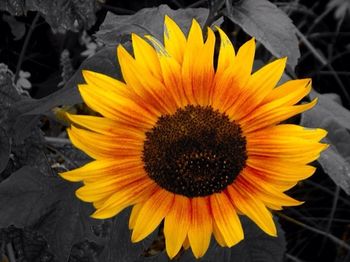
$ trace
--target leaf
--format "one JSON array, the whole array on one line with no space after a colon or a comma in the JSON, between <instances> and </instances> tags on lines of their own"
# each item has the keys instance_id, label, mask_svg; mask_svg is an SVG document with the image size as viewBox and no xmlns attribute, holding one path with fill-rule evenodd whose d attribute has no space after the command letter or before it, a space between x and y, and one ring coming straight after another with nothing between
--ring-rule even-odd
<instances>
[{"instance_id":1,"label":"leaf","mask_svg":"<svg viewBox=\"0 0 350 262\"><path fill-rule=\"evenodd\" d=\"M131 232L128 227L128 220L130 216L130 209L126 209L112 219L112 225L107 244L101 256L99 257L101 261L108 262L122 261L125 262L134 262L141 256L143 252L148 246L155 236L155 231L142 242L134 243L131 242Z\"/></svg>"},{"instance_id":2,"label":"leaf","mask_svg":"<svg viewBox=\"0 0 350 262\"><path fill-rule=\"evenodd\" d=\"M226 16L235 23L239 25L246 33L255 37L259 41L276 57L288 57L288 64L294 69L300 56L300 53L298 45L298 40L295 33L296 29L291 20L285 13L272 3L266 0L245 0L243 1L238 1L233 4L232 12L225 12Z\"/></svg>"},{"instance_id":3,"label":"leaf","mask_svg":"<svg viewBox=\"0 0 350 262\"><path fill-rule=\"evenodd\" d=\"M328 135L324 140L324 142L330 144L330 148L323 152L319 158L318 161L324 170L336 184L342 188L350 196L350 136L349 132L350 126L350 111L343 107L335 101L334 96L320 94L313 90L310 95L311 100L318 96L319 99L318 104L313 109L303 113L301 120L301 124L307 127L318 128L316 127L323 128L328 131Z\"/></svg>"},{"instance_id":4,"label":"leaf","mask_svg":"<svg viewBox=\"0 0 350 262\"><path fill-rule=\"evenodd\" d=\"M75 0L52 0L50 1L34 0L27 1L23 0L6 0L0 2L0 10L4 10L14 15L18 16L25 15L29 11L37 11L44 16L46 21L50 24L51 28L55 31L63 32L67 30L77 31L80 29L88 29L95 24L96 17L95 14L98 8L96 0L87 0L83 1Z\"/></svg>"},{"instance_id":5,"label":"leaf","mask_svg":"<svg viewBox=\"0 0 350 262\"><path fill-rule=\"evenodd\" d=\"M202 8L190 8L174 10L170 9L167 5L160 5L159 7L145 8L132 15L116 15L109 12L99 30L95 35L97 40L107 45L115 46L123 40L127 36L132 33L135 33L141 36L149 33L161 41L163 38L163 32L164 16L167 15L174 19L183 31L187 33L191 24L192 19L195 18L200 24L204 24L209 12L208 9Z\"/></svg>"},{"instance_id":6,"label":"leaf","mask_svg":"<svg viewBox=\"0 0 350 262\"><path fill-rule=\"evenodd\" d=\"M37 169L27 166L25 166L13 174L0 184L0 227L6 227L12 224L18 227L29 227L40 232L48 241L52 251L57 257L57 261L67 261L72 245L81 238L91 236L89 230L93 221L87 215L90 207L79 200L75 197L74 192L77 186L76 184L69 183L55 177L44 176Z\"/></svg>"}]
</instances>

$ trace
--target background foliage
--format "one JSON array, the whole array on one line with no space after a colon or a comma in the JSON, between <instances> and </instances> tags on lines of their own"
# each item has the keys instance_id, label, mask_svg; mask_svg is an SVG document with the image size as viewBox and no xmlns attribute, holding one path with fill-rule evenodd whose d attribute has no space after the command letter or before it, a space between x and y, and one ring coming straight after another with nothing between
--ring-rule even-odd
<instances>
[{"instance_id":1,"label":"background foliage","mask_svg":"<svg viewBox=\"0 0 350 262\"><path fill-rule=\"evenodd\" d=\"M203 27L219 25L227 32L237 47L253 36L258 42L255 69L276 57L288 56L288 66L282 81L292 78L312 77L314 89L308 99L319 97L319 103L314 109L290 121L309 127L322 127L330 132L325 141L331 145L314 164L319 167L318 173L289 192L296 198L307 201L303 206L288 209L282 213L275 213L279 234L278 238L271 238L246 219L242 218L246 239L231 249L221 248L213 241L203 261L275 262L282 261L327 261L331 262L350 261L350 143L350 97L349 93L350 79L349 67L350 49L350 2L346 0L315 1L299 0L270 1L264 0L203 0L195 1L173 0L166 1L156 0L141 1L65 0L42 1L38 0L2 0L0 4L0 245L0 261L68 261L72 262L153 261L168 261L164 252L164 240L161 228L144 241L137 244L131 244L127 221L130 211L126 210L115 218L101 221L89 218L93 207L76 199L74 192L79 185L66 182L56 176L58 172L78 167L89 161L88 157L74 148L66 137L65 128L69 124L63 115L64 111L91 113L83 104L76 87L82 81L81 69L89 69L118 78L122 77L114 54L116 45L121 43L129 47L130 33L152 34L161 39L164 14L168 14L187 32L192 19L196 18ZM194 261L191 252L181 250L175 261Z\"/></svg>"}]
</instances>

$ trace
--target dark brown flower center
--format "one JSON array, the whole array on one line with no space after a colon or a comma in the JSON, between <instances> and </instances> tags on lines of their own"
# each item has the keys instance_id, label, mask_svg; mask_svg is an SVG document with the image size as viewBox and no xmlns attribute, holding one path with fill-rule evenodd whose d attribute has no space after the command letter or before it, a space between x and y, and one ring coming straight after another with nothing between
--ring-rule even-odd
<instances>
[{"instance_id":1,"label":"dark brown flower center","mask_svg":"<svg viewBox=\"0 0 350 262\"><path fill-rule=\"evenodd\" d=\"M165 115L160 117L155 125L146 135L143 154L144 167L148 175L152 179L161 187L171 192L189 197L207 196L221 191L233 182L245 165L247 157L246 148L246 141L238 124L230 120L226 115L214 110L211 106L206 107L189 105L184 108L180 108L172 115Z\"/></svg>"}]
</instances>

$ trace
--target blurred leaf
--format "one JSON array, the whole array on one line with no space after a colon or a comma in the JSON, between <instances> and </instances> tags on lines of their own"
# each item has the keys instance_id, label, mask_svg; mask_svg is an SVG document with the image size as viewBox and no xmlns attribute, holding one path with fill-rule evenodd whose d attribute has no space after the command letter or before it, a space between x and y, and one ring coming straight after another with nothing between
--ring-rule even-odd
<instances>
[{"instance_id":1,"label":"blurred leaf","mask_svg":"<svg viewBox=\"0 0 350 262\"><path fill-rule=\"evenodd\" d=\"M284 232L279 223L277 219L274 219L277 229L277 237L272 237L268 235L264 232L254 223L246 217L241 216L240 219L241 219L244 230L245 237L243 241L231 248L231 256L229 261L252 262L282 262L286 248L286 242Z\"/></svg>"},{"instance_id":2,"label":"blurred leaf","mask_svg":"<svg viewBox=\"0 0 350 262\"><path fill-rule=\"evenodd\" d=\"M1 64L0 69L0 120L1 128L0 141L1 145L0 150L0 174L3 170L5 174L3 177L5 177L12 173L14 170L26 165L39 168L42 173L50 173L51 169L49 165L44 150L44 141L39 128L39 121L38 116L32 117L28 125L26 126L22 123L26 123L22 117L21 121L18 116L11 113L17 104L25 103L30 100L28 97L19 95L16 88L13 84L12 79L13 73L3 64ZM4 170L6 167L5 162L8 163L10 153L10 149L13 155L11 168ZM16 121L19 121L19 127L16 126ZM11 141L11 148L10 146L9 141Z\"/></svg>"},{"instance_id":3,"label":"blurred leaf","mask_svg":"<svg viewBox=\"0 0 350 262\"><path fill-rule=\"evenodd\" d=\"M15 164L16 169L17 169L26 165L37 168L41 173L46 174L52 174L52 170L48 160L47 151L44 138L42 132L39 127L39 118L36 116L33 120L32 129L28 130L28 133L25 134L26 138L22 140L16 137L12 136L12 147L13 161Z\"/></svg>"},{"instance_id":4,"label":"blurred leaf","mask_svg":"<svg viewBox=\"0 0 350 262\"><path fill-rule=\"evenodd\" d=\"M337 20L339 20L343 19L346 15L350 15L350 1L344 0L330 0L328 4L326 8L327 8L327 10L335 9L334 16Z\"/></svg>"},{"instance_id":5,"label":"blurred leaf","mask_svg":"<svg viewBox=\"0 0 350 262\"><path fill-rule=\"evenodd\" d=\"M284 232L277 219L274 219L277 229L277 237L271 237L264 232L245 216L240 216L241 221L244 233L244 239L236 245L231 248L224 248L218 245L214 239L212 238L210 247L205 255L201 260L201 262L211 262L215 261L226 262L236 261L243 262L282 262L286 248L286 242ZM180 257L179 262L191 262L195 260L190 250L185 252L183 256Z\"/></svg>"},{"instance_id":6,"label":"blurred leaf","mask_svg":"<svg viewBox=\"0 0 350 262\"><path fill-rule=\"evenodd\" d=\"M6 122L8 118L8 112L11 106L16 102L20 101L21 97L16 90L15 86L13 85L12 78L12 73L5 64L0 63L0 123L2 123L2 127L4 127L4 122ZM7 129L6 126L5 129Z\"/></svg>"},{"instance_id":7,"label":"blurred leaf","mask_svg":"<svg viewBox=\"0 0 350 262\"><path fill-rule=\"evenodd\" d=\"M143 252L149 245L155 236L155 231L143 241L136 243L131 243L131 232L128 227L128 222L130 215L130 208L126 209L112 219L112 224L106 246L103 252L99 258L104 262L113 262L117 261L130 262L135 262L143 253Z\"/></svg>"},{"instance_id":8,"label":"blurred leaf","mask_svg":"<svg viewBox=\"0 0 350 262\"><path fill-rule=\"evenodd\" d=\"M75 244L72 249L68 262L97 262L98 260L97 258L103 247L98 245L94 242L88 241L89 240L85 240Z\"/></svg>"},{"instance_id":9,"label":"blurred leaf","mask_svg":"<svg viewBox=\"0 0 350 262\"><path fill-rule=\"evenodd\" d=\"M73 244L84 237L92 237L91 227L92 221L88 215L91 211L89 206L83 203L75 197L74 192L78 185L74 183L69 183L55 177L44 176L37 169L26 166L17 171L0 184L0 227L6 227L12 224L18 227L28 227L38 231L47 239L52 251L57 257L57 261L67 261L71 248Z\"/></svg>"},{"instance_id":10,"label":"blurred leaf","mask_svg":"<svg viewBox=\"0 0 350 262\"><path fill-rule=\"evenodd\" d=\"M294 69L298 61L300 54L298 43L298 40L295 34L296 30L290 18L285 13L272 3L266 0L244 0L242 1L236 1L233 5L232 12L226 12L226 16L241 27L246 32L250 35L255 37L259 41L276 57L288 57L288 64Z\"/></svg>"},{"instance_id":11,"label":"blurred leaf","mask_svg":"<svg viewBox=\"0 0 350 262\"><path fill-rule=\"evenodd\" d=\"M319 114L320 114L324 117L331 118L335 121L341 126L350 130L350 111L348 110L340 104L339 103L341 100L338 95L334 94L321 94L317 92L313 89L310 94L310 98L313 99L317 97L318 99L318 104L311 110L307 112L320 111ZM318 120L313 120L316 121Z\"/></svg>"},{"instance_id":12,"label":"blurred leaf","mask_svg":"<svg viewBox=\"0 0 350 262\"><path fill-rule=\"evenodd\" d=\"M7 166L9 159L11 150L10 137L11 132L10 131L10 125L8 119L8 112L13 103L21 99L14 86L12 82L12 73L5 64L0 64L0 175L4 171Z\"/></svg>"},{"instance_id":13,"label":"blurred leaf","mask_svg":"<svg viewBox=\"0 0 350 262\"><path fill-rule=\"evenodd\" d=\"M19 21L13 16L4 14L2 17L4 21L8 24L11 30L12 35L14 36L14 40L16 41L21 39L25 34L26 30L25 25L24 23Z\"/></svg>"},{"instance_id":14,"label":"blurred leaf","mask_svg":"<svg viewBox=\"0 0 350 262\"><path fill-rule=\"evenodd\" d=\"M0 175L2 172L6 167L9 160L11 149L11 147L8 135L7 134L7 133L3 127L0 127Z\"/></svg>"},{"instance_id":15,"label":"blurred leaf","mask_svg":"<svg viewBox=\"0 0 350 262\"><path fill-rule=\"evenodd\" d=\"M328 135L324 140L324 142L330 144L330 148L323 152L319 158L318 161L324 170L336 184L342 188L346 193L350 195L350 136L349 132L350 126L350 111L345 108L335 101L340 99L335 97L335 95L322 95L313 90L310 95L311 100L318 96L319 99L318 104L312 109L302 114L301 124L307 127L319 128L323 128L328 131Z\"/></svg>"},{"instance_id":16,"label":"blurred leaf","mask_svg":"<svg viewBox=\"0 0 350 262\"><path fill-rule=\"evenodd\" d=\"M5 0L0 2L0 10L4 10L14 15L18 16L25 15L29 11L37 11L44 16L46 21L50 24L51 28L55 31L63 32L67 30L77 31L79 29L88 29L94 24L96 19L95 14L98 8L97 1L93 0L87 0L83 1L77 0L52 0L50 1L34 0L27 1L23 0Z\"/></svg>"},{"instance_id":17,"label":"blurred leaf","mask_svg":"<svg viewBox=\"0 0 350 262\"><path fill-rule=\"evenodd\" d=\"M112 13L108 13L105 20L96 34L97 40L107 45L115 46L128 36L131 33L135 33L141 36L146 34L150 34L162 41L163 39L163 32L164 16L167 15L174 19L183 31L185 33L187 33L191 24L192 19L195 18L199 23L203 25L209 13L208 9L202 8L190 8L174 10L170 9L167 5L160 5L159 7L149 8L145 8L141 10L133 15L116 15Z\"/></svg>"},{"instance_id":18,"label":"blurred leaf","mask_svg":"<svg viewBox=\"0 0 350 262\"><path fill-rule=\"evenodd\" d=\"M84 83L84 81L81 72L83 70L91 70L97 72L103 73L114 78L121 79L121 75L119 66L117 62L115 47L105 47L94 55L83 62L80 67L65 85L63 88L42 99L30 99L14 104L12 108L11 117L14 121L13 128L15 135L21 138L25 138L28 131L33 127L33 119L37 118L38 115L45 114L50 116L51 112L50 112L54 107L62 105L72 105L82 103L82 101L76 85Z\"/></svg>"},{"instance_id":19,"label":"blurred leaf","mask_svg":"<svg viewBox=\"0 0 350 262\"><path fill-rule=\"evenodd\" d=\"M10 138L8 137L6 132L4 128L2 127L0 127L0 174L5 169L10 158L11 146L10 142Z\"/></svg>"},{"instance_id":20,"label":"blurred leaf","mask_svg":"<svg viewBox=\"0 0 350 262\"><path fill-rule=\"evenodd\" d=\"M16 255L16 261L27 261L54 262L55 260L53 254L49 251L48 244L45 238L40 234L36 231L25 228L18 228L12 225L6 228L0 229L0 241L2 246L4 247L10 244L13 250ZM10 262L14 261L12 258Z\"/></svg>"}]
</instances>

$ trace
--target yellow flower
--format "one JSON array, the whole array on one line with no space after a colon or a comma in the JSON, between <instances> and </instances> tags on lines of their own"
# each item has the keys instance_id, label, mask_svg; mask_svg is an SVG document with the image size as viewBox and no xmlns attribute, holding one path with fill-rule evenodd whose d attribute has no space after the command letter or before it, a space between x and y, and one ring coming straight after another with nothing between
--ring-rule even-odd
<instances>
[{"instance_id":1,"label":"yellow flower","mask_svg":"<svg viewBox=\"0 0 350 262\"><path fill-rule=\"evenodd\" d=\"M173 20L165 16L164 44L149 35L145 39L132 34L133 57L122 46L118 46L117 53L124 81L120 81L95 72L83 71L86 84L79 85L79 91L86 104L103 116L68 115L73 124L68 133L73 144L95 160L77 169L60 174L64 178L71 181L83 181L84 185L76 191L77 197L86 202L92 202L97 211L91 216L100 219L113 217L128 206L133 206L129 224L133 243L144 239L164 220L164 231L167 253L171 259L178 253L182 246L191 248L195 258L202 257L208 248L212 234L221 246L232 247L243 239L244 235L238 214L247 216L269 235L276 236L276 228L270 210L280 210L284 206L293 206L302 204L283 193L301 180L313 175L315 168L307 164L315 160L327 146L319 142L327 133L321 129L307 129L297 125L278 123L315 106L316 100L306 104L296 105L311 89L311 79L293 80L276 87L285 67L286 58L279 59L251 74L255 50L255 39L246 42L236 53L229 39L221 29L217 28L220 35L220 48L216 67L214 61L215 34L209 27L204 42L200 26L194 19L187 38Z\"/></svg>"}]
</instances>

